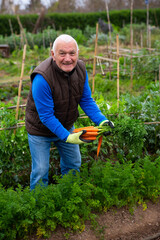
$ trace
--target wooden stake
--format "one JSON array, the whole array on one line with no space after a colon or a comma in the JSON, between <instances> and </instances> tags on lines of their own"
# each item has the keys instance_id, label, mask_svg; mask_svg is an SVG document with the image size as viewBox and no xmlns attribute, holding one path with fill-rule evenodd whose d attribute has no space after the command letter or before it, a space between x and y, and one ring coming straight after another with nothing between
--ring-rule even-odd
<instances>
[{"instance_id":1,"label":"wooden stake","mask_svg":"<svg viewBox=\"0 0 160 240\"><path fill-rule=\"evenodd\" d=\"M131 16L130 31L130 39L131 51L131 55L130 62L131 60L130 72L131 70L130 74L131 86L131 90L133 87L133 81L132 66L132 61L133 47L133 31L132 27L133 17L133 0L131 0Z\"/></svg>"},{"instance_id":2,"label":"wooden stake","mask_svg":"<svg viewBox=\"0 0 160 240\"><path fill-rule=\"evenodd\" d=\"M160 91L160 64L159 66L159 93Z\"/></svg>"},{"instance_id":3,"label":"wooden stake","mask_svg":"<svg viewBox=\"0 0 160 240\"><path fill-rule=\"evenodd\" d=\"M118 33L116 37L117 43L117 106L119 109L119 38Z\"/></svg>"},{"instance_id":4,"label":"wooden stake","mask_svg":"<svg viewBox=\"0 0 160 240\"><path fill-rule=\"evenodd\" d=\"M19 107L21 92L22 86L22 82L24 70L25 57L26 53L26 44L24 45L23 54L22 65L21 69L21 73L19 85L18 94L17 104L16 111L16 117L15 117L17 121L18 119L18 115Z\"/></svg>"},{"instance_id":5,"label":"wooden stake","mask_svg":"<svg viewBox=\"0 0 160 240\"><path fill-rule=\"evenodd\" d=\"M17 46L16 45L15 37L14 34L11 21L9 18L9 23L11 31L11 32L14 42L15 50Z\"/></svg>"},{"instance_id":6,"label":"wooden stake","mask_svg":"<svg viewBox=\"0 0 160 240\"><path fill-rule=\"evenodd\" d=\"M149 2L147 5L147 46L149 49Z\"/></svg>"},{"instance_id":7,"label":"wooden stake","mask_svg":"<svg viewBox=\"0 0 160 240\"><path fill-rule=\"evenodd\" d=\"M108 57L111 58L111 47L112 43L111 34L111 26L109 14L108 4L106 0L106 6L107 16L109 28L109 37L110 41L109 46L110 46L109 49L109 53ZM111 65L109 61L109 71L110 75L109 73L109 78L111 81Z\"/></svg>"},{"instance_id":8,"label":"wooden stake","mask_svg":"<svg viewBox=\"0 0 160 240\"><path fill-rule=\"evenodd\" d=\"M109 28L109 35L110 41L110 45L111 47L111 42L112 44L111 39L111 26L109 14L108 4L106 0L106 6L107 16Z\"/></svg>"},{"instance_id":9,"label":"wooden stake","mask_svg":"<svg viewBox=\"0 0 160 240\"><path fill-rule=\"evenodd\" d=\"M98 22L96 25L96 32L95 47L94 57L93 68L93 73L92 88L92 93L94 93L94 91L95 79L94 81L95 76L96 62L97 49L98 35Z\"/></svg>"},{"instance_id":10,"label":"wooden stake","mask_svg":"<svg viewBox=\"0 0 160 240\"><path fill-rule=\"evenodd\" d=\"M141 48L143 48L143 35L141 30Z\"/></svg>"},{"instance_id":11,"label":"wooden stake","mask_svg":"<svg viewBox=\"0 0 160 240\"><path fill-rule=\"evenodd\" d=\"M25 39L25 43L28 44L28 43L24 29L20 20L19 16L17 14L17 19L20 29L20 31L23 38L23 35Z\"/></svg>"},{"instance_id":12,"label":"wooden stake","mask_svg":"<svg viewBox=\"0 0 160 240\"><path fill-rule=\"evenodd\" d=\"M151 30L149 28L149 47L151 50Z\"/></svg>"},{"instance_id":13,"label":"wooden stake","mask_svg":"<svg viewBox=\"0 0 160 240\"><path fill-rule=\"evenodd\" d=\"M124 74L126 74L126 58L124 56Z\"/></svg>"}]
</instances>

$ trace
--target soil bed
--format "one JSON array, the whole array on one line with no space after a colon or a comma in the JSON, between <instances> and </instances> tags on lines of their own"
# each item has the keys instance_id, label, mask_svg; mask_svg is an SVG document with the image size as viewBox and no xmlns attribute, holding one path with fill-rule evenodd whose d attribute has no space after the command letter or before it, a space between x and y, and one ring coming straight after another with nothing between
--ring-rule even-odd
<instances>
[{"instance_id":1,"label":"soil bed","mask_svg":"<svg viewBox=\"0 0 160 240\"><path fill-rule=\"evenodd\" d=\"M138 206L134 208L134 213L132 214L130 213L128 208L124 207L120 209L113 208L102 214L99 214L97 220L99 225L93 229L93 227L90 222L86 222L85 226L85 230L81 233L70 233L66 230L61 227L57 228L55 233L53 233L49 240L63 240L67 239L72 240L154 240L160 240L160 198L157 203L147 202L147 208L144 210L142 205L138 205ZM40 239L43 240L45 239Z\"/></svg>"}]
</instances>

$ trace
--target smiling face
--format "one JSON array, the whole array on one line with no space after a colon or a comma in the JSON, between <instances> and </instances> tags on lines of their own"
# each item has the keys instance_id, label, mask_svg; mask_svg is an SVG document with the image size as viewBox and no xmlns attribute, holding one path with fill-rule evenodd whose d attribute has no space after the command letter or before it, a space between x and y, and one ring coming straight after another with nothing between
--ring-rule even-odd
<instances>
[{"instance_id":1,"label":"smiling face","mask_svg":"<svg viewBox=\"0 0 160 240\"><path fill-rule=\"evenodd\" d=\"M76 66L78 58L78 52L76 43L73 41L66 42L60 39L57 43L56 46L54 53L53 50L51 51L54 62L55 61L59 68L66 72L68 72L72 71L75 66Z\"/></svg>"}]
</instances>

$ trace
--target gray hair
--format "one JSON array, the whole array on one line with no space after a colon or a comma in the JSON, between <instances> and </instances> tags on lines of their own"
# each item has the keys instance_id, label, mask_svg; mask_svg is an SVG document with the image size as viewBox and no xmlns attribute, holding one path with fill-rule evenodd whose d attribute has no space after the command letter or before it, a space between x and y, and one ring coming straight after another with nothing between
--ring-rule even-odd
<instances>
[{"instance_id":1,"label":"gray hair","mask_svg":"<svg viewBox=\"0 0 160 240\"><path fill-rule=\"evenodd\" d=\"M61 40L67 43L73 41L75 42L77 49L77 53L79 49L78 46L77 42L72 36L65 34L61 34L63 35L58 36L55 40L53 44L52 50L54 53L55 55L56 46L59 40Z\"/></svg>"}]
</instances>

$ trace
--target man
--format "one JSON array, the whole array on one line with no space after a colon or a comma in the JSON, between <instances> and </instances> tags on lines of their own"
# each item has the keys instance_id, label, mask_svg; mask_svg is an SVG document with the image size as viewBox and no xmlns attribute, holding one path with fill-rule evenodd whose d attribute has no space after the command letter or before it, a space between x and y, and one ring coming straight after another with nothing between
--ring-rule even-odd
<instances>
[{"instance_id":1,"label":"man","mask_svg":"<svg viewBox=\"0 0 160 240\"><path fill-rule=\"evenodd\" d=\"M32 161L32 169L30 177L30 188L34 189L36 185L41 179L44 185L48 186L49 159L50 155L50 146L53 141L60 154L60 166L62 175L67 174L72 169L79 171L81 164L81 157L79 148L79 144L86 142L80 138L84 131L77 133L72 133L74 129L74 123L78 117L78 104L95 124L99 125L107 122L113 126L111 122L103 115L94 101L91 96L91 91L89 87L86 69L84 63L78 59L79 50L76 40L69 35L63 34L56 39L53 45L52 56L41 63L35 68L31 75L31 87L27 101L26 112L26 129L28 133L28 138Z\"/></svg>"}]
</instances>

